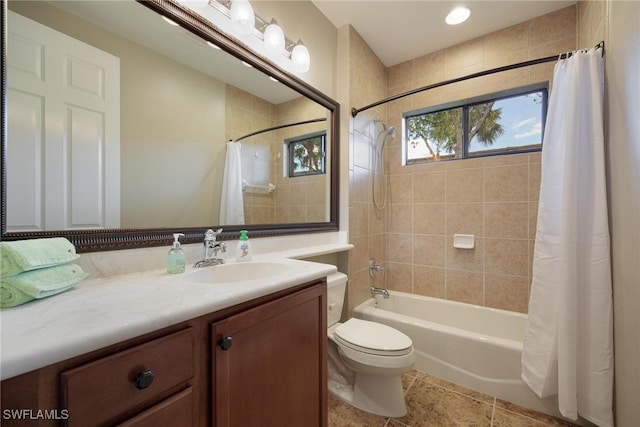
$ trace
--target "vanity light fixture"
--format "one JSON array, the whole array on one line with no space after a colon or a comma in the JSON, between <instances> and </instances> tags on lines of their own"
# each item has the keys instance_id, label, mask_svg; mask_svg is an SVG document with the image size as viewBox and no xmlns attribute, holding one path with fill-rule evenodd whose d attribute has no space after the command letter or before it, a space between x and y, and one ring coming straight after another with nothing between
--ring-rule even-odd
<instances>
[{"instance_id":1,"label":"vanity light fixture","mask_svg":"<svg viewBox=\"0 0 640 427\"><path fill-rule=\"evenodd\" d=\"M251 34L255 26L255 16L253 8L248 0L234 0L231 2L230 13L230 17L233 29L241 36L247 36Z\"/></svg>"},{"instance_id":2,"label":"vanity light fixture","mask_svg":"<svg viewBox=\"0 0 640 427\"><path fill-rule=\"evenodd\" d=\"M276 56L282 54L285 46L285 37L284 33L282 29L277 23L275 19L272 19L270 23L266 27L263 33L264 43L265 49L268 55L272 56Z\"/></svg>"},{"instance_id":3,"label":"vanity light fixture","mask_svg":"<svg viewBox=\"0 0 640 427\"><path fill-rule=\"evenodd\" d=\"M300 74L308 71L310 67L310 54L308 49L300 40L293 42L287 38L283 30L277 23L275 18L269 22L254 14L253 8L248 0L209 0L208 5L231 20L231 28L237 36L246 37L252 35L262 42L261 47L257 47L257 51L261 50L268 56L272 57L278 62L283 59L289 59L293 71ZM190 0L179 0L188 6ZM256 50L256 43L250 43L254 50ZM245 38L246 42L250 40Z\"/></svg>"},{"instance_id":4,"label":"vanity light fixture","mask_svg":"<svg viewBox=\"0 0 640 427\"><path fill-rule=\"evenodd\" d=\"M291 58L292 64L294 71L300 73L304 73L308 71L310 67L310 55L308 50L299 38L297 43L293 45L291 52Z\"/></svg>"},{"instance_id":5,"label":"vanity light fixture","mask_svg":"<svg viewBox=\"0 0 640 427\"><path fill-rule=\"evenodd\" d=\"M452 10L446 17L445 22L450 25L456 25L461 23L465 21L470 17L471 12L467 7L460 6Z\"/></svg>"}]
</instances>

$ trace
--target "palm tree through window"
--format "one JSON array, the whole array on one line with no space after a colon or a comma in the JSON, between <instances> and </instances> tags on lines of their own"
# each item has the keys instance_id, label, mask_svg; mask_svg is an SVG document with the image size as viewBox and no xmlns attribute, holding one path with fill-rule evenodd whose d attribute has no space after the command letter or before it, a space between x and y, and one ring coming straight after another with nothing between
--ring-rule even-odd
<instances>
[{"instance_id":1,"label":"palm tree through window","mask_svg":"<svg viewBox=\"0 0 640 427\"><path fill-rule=\"evenodd\" d=\"M547 106L547 88L545 84L516 89L436 107L405 113L405 164L448 159L455 159L540 150Z\"/></svg>"}]
</instances>

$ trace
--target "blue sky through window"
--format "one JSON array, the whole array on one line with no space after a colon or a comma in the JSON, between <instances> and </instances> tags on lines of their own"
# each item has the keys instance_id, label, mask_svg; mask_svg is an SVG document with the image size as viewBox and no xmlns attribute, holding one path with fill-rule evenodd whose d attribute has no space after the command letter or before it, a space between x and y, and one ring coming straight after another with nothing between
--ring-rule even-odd
<instances>
[{"instance_id":1,"label":"blue sky through window","mask_svg":"<svg viewBox=\"0 0 640 427\"><path fill-rule=\"evenodd\" d=\"M495 102L494 109L502 108L502 112L500 122L504 129L504 133L490 146L485 146L479 142L474 138L469 145L469 152L473 153L477 151L494 150L509 148L527 147L532 145L541 144L542 140L542 107L541 109L542 98L539 91L530 94L509 98L499 100Z\"/></svg>"}]
</instances>

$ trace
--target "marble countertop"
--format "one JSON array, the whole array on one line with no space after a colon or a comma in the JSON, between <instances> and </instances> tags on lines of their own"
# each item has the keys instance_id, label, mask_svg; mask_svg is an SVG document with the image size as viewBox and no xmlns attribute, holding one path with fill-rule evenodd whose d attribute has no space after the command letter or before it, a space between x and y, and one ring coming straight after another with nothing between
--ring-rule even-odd
<instances>
[{"instance_id":1,"label":"marble countertop","mask_svg":"<svg viewBox=\"0 0 640 427\"><path fill-rule=\"evenodd\" d=\"M263 255L253 259L281 263L284 272L260 279L231 283L211 284L189 281L189 274L195 270L189 266L184 274L170 275L163 269L84 281L72 290L47 298L9 309L0 311L1 340L0 359L0 378L5 379L172 325L291 287L309 281L324 277L338 271L333 265Z\"/></svg>"}]
</instances>

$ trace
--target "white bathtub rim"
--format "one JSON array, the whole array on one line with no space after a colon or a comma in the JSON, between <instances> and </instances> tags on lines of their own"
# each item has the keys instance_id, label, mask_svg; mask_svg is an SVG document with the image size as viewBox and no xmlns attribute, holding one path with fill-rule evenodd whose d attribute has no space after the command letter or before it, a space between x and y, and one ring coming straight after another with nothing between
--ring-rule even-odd
<instances>
[{"instance_id":1,"label":"white bathtub rim","mask_svg":"<svg viewBox=\"0 0 640 427\"><path fill-rule=\"evenodd\" d=\"M440 332L468 338L472 338L484 341L491 341L504 348L521 352L523 347L522 342L475 332L467 331L457 327L454 327L430 321L415 318L398 313L392 312L394 315L388 315L386 310L377 308L372 305L366 305L362 304L353 311L360 314L366 315L384 318L389 320L398 321L419 327L425 327Z\"/></svg>"}]
</instances>

